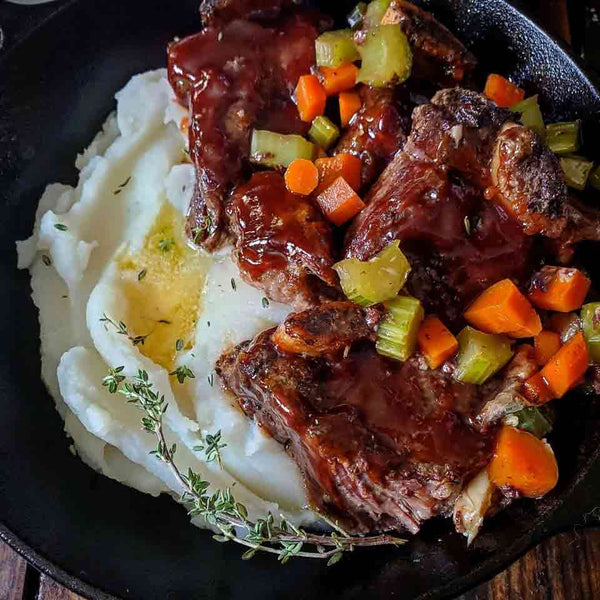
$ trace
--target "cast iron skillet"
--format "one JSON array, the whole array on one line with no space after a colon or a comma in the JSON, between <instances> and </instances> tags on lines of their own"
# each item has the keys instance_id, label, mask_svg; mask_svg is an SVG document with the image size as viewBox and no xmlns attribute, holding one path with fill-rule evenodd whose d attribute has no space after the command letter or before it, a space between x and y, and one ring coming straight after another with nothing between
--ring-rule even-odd
<instances>
[{"instance_id":1,"label":"cast iron skillet","mask_svg":"<svg viewBox=\"0 0 600 600\"><path fill-rule=\"evenodd\" d=\"M190 526L184 510L167 497L152 499L95 473L69 452L62 424L40 379L37 313L29 297L29 276L15 269L14 240L29 236L38 199L47 181L75 182L73 163L76 153L88 144L113 106L113 95L134 73L164 65L166 41L199 28L196 0L178 2L137 0L73 0L4 57L0 65L0 302L5 317L0 322L0 514L4 524L1 535L40 569L78 592L94 598L118 597L151 599L230 598L250 600L287 597L304 598L437 598L454 595L497 573L541 539L561 529L588 522L591 509L600 501L600 400L575 394L559 402L559 422L551 438L560 464L561 481L555 491L541 502L519 501L488 523L470 550L448 521L432 521L405 548L358 551L328 570L319 562L297 560L282 568L266 555L242 562L239 547L214 543L208 533ZM600 111L600 96L584 72L568 54L524 16L502 0L423 0L423 5L434 12L472 48L485 70L512 75L528 90L539 92L543 109L554 118L595 118ZM598 282L597 247L589 249L580 257ZM341 18L355 0L322 3L323 8Z\"/></svg>"}]
</instances>

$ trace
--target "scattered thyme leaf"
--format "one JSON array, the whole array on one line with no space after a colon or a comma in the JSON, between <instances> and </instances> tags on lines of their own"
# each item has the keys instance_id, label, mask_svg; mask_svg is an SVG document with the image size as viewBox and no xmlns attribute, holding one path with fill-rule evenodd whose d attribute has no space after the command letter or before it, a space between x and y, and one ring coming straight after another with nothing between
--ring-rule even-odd
<instances>
[{"instance_id":1,"label":"scattered thyme leaf","mask_svg":"<svg viewBox=\"0 0 600 600\"><path fill-rule=\"evenodd\" d=\"M116 323L103 312L103 316L98 320L103 323L106 330L108 330L108 324L112 325L115 329L117 334L126 336L129 340L134 346L140 345L144 345L145 341L149 334L143 335L131 336L126 325L123 321L119 321L119 324Z\"/></svg>"},{"instance_id":2,"label":"scattered thyme leaf","mask_svg":"<svg viewBox=\"0 0 600 600\"><path fill-rule=\"evenodd\" d=\"M130 182L131 178L131 176L129 176L125 181L118 186L118 187L122 189L123 188Z\"/></svg>"},{"instance_id":3,"label":"scattered thyme leaf","mask_svg":"<svg viewBox=\"0 0 600 600\"><path fill-rule=\"evenodd\" d=\"M262 300L262 304L263 308L268 308L270 304L269 300L267 297L263 297Z\"/></svg>"},{"instance_id":4,"label":"scattered thyme leaf","mask_svg":"<svg viewBox=\"0 0 600 600\"><path fill-rule=\"evenodd\" d=\"M211 373L207 378L208 384L209 382L210 387L213 387L214 383L214 373Z\"/></svg>"},{"instance_id":5,"label":"scattered thyme leaf","mask_svg":"<svg viewBox=\"0 0 600 600\"><path fill-rule=\"evenodd\" d=\"M147 275L147 271L146 269L142 269L138 274L137 279L139 280L137 281L142 281L146 276Z\"/></svg>"},{"instance_id":6,"label":"scattered thyme leaf","mask_svg":"<svg viewBox=\"0 0 600 600\"><path fill-rule=\"evenodd\" d=\"M47 266L51 266L52 264L51 258L48 255L44 254L41 257L43 263Z\"/></svg>"},{"instance_id":7,"label":"scattered thyme leaf","mask_svg":"<svg viewBox=\"0 0 600 600\"><path fill-rule=\"evenodd\" d=\"M210 327L211 326L211 322L209 321L207 321L207 327Z\"/></svg>"},{"instance_id":8,"label":"scattered thyme leaf","mask_svg":"<svg viewBox=\"0 0 600 600\"><path fill-rule=\"evenodd\" d=\"M231 281L231 286L234 292L235 290L236 292L237 286L234 278L232 276Z\"/></svg>"},{"instance_id":9,"label":"scattered thyme leaf","mask_svg":"<svg viewBox=\"0 0 600 600\"><path fill-rule=\"evenodd\" d=\"M176 351L178 351L178 352L182 350L184 346L184 343L182 339L178 339L177 338L175 348L176 346Z\"/></svg>"},{"instance_id":10,"label":"scattered thyme leaf","mask_svg":"<svg viewBox=\"0 0 600 600\"><path fill-rule=\"evenodd\" d=\"M174 239L169 238L167 239L161 239L159 243L159 249L163 252L168 252L174 247L175 243Z\"/></svg>"},{"instance_id":11,"label":"scattered thyme leaf","mask_svg":"<svg viewBox=\"0 0 600 600\"><path fill-rule=\"evenodd\" d=\"M55 223L54 226L57 230L63 231L67 231L68 229L69 228L65 225L61 223Z\"/></svg>"},{"instance_id":12,"label":"scattered thyme leaf","mask_svg":"<svg viewBox=\"0 0 600 600\"><path fill-rule=\"evenodd\" d=\"M186 377L192 379L196 377L189 367L185 366L180 366L169 374L172 376L176 376L179 383L182 384L184 383Z\"/></svg>"},{"instance_id":13,"label":"scattered thyme leaf","mask_svg":"<svg viewBox=\"0 0 600 600\"><path fill-rule=\"evenodd\" d=\"M160 319L158 322L158 323L170 325L171 323L171 321L164 319Z\"/></svg>"}]
</instances>

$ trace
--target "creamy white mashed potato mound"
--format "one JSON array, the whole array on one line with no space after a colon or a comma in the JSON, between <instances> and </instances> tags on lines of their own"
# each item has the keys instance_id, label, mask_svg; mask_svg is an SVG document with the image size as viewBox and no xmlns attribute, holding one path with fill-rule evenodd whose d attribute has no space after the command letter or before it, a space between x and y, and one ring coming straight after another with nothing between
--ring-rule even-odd
<instances>
[{"instance_id":1,"label":"creamy white mashed potato mound","mask_svg":"<svg viewBox=\"0 0 600 600\"><path fill-rule=\"evenodd\" d=\"M43 376L78 453L85 462L102 473L153 496L166 491L178 498L182 488L167 465L150 454L156 438L140 429L141 412L119 394L111 394L100 384L109 367L124 366L123 374L132 378L141 368L170 405L163 419L168 444L177 443L176 461L183 472L192 467L217 488L234 487L236 498L245 504L253 517L282 513L298 525L313 522L315 517L305 509L306 499L299 471L280 446L243 415L233 399L222 392L213 368L222 351L283 320L289 308L264 300L261 292L243 282L227 248L211 257L189 247L184 234L184 215L194 190L194 167L188 162L180 126L186 112L174 104L164 69L135 76L116 96L118 109L75 163L81 174L77 186L49 185L40 201L31 238L17 243L20 268L30 268L34 303L39 307ZM193 451L204 435L221 430L226 447L222 451L223 466L205 462L203 452ZM171 373L180 366L190 368L195 376L180 383ZM125 324L128 332L119 334L120 322Z\"/></svg>"}]
</instances>

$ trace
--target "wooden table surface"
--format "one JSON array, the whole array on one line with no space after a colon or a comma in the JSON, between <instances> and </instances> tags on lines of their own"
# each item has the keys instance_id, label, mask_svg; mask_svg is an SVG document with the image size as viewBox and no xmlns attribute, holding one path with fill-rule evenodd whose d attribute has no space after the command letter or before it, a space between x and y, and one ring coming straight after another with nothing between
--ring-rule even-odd
<instances>
[{"instance_id":1,"label":"wooden table surface","mask_svg":"<svg viewBox=\"0 0 600 600\"><path fill-rule=\"evenodd\" d=\"M565 532L543 542L492 580L461 596L460 600L580 600L600 599L600 528ZM583 54L600 70L600 0L530 0L535 17L551 32L573 45L574 49ZM49 577L39 573L4 543L0 542L0 600L76 600L82 598L55 582Z\"/></svg>"}]
</instances>

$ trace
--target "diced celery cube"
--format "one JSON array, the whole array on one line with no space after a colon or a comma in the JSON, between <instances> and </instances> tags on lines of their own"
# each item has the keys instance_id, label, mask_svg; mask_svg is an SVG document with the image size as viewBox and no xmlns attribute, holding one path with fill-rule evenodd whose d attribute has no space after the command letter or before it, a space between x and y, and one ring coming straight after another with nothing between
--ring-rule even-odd
<instances>
[{"instance_id":1,"label":"diced celery cube","mask_svg":"<svg viewBox=\"0 0 600 600\"><path fill-rule=\"evenodd\" d=\"M345 62L353 62L360 59L360 55L353 40L353 32L349 29L343 30L329 31L322 34L315 40L316 62L317 66L336 67Z\"/></svg>"},{"instance_id":2,"label":"diced celery cube","mask_svg":"<svg viewBox=\"0 0 600 600\"><path fill-rule=\"evenodd\" d=\"M263 130L252 130L250 160L255 163L270 167L287 167L294 159L301 158L312 160L315 154L315 145L298 135L285 135Z\"/></svg>"},{"instance_id":3,"label":"diced celery cube","mask_svg":"<svg viewBox=\"0 0 600 600\"><path fill-rule=\"evenodd\" d=\"M546 142L551 151L557 154L567 154L577 152L580 146L580 121L574 121L572 122L567 122L553 123L546 126Z\"/></svg>"},{"instance_id":4,"label":"diced celery cube","mask_svg":"<svg viewBox=\"0 0 600 600\"><path fill-rule=\"evenodd\" d=\"M576 156L564 156L560 158L561 167L562 167L565 179L565 183L570 187L580 190L584 190L586 186L589 174L593 166L593 163L582 157Z\"/></svg>"},{"instance_id":5,"label":"diced celery cube","mask_svg":"<svg viewBox=\"0 0 600 600\"><path fill-rule=\"evenodd\" d=\"M380 25L384 15L391 4L391 0L372 0L367 7L365 16L363 22L363 27L367 30Z\"/></svg>"},{"instance_id":6,"label":"diced celery cube","mask_svg":"<svg viewBox=\"0 0 600 600\"><path fill-rule=\"evenodd\" d=\"M403 361L407 360L413 353L416 347L418 330L420 325L424 318L424 311L419 300L409 296L399 296L385 302L385 306L388 312L380 324L377 335L376 349L379 354Z\"/></svg>"},{"instance_id":7,"label":"diced celery cube","mask_svg":"<svg viewBox=\"0 0 600 600\"><path fill-rule=\"evenodd\" d=\"M326 150L336 141L340 134L339 128L326 116L317 116L312 123L308 135L311 140Z\"/></svg>"},{"instance_id":8,"label":"diced celery cube","mask_svg":"<svg viewBox=\"0 0 600 600\"><path fill-rule=\"evenodd\" d=\"M588 350L591 360L595 363L600 363L600 302L584 304L581 310L581 318L584 336L588 346Z\"/></svg>"},{"instance_id":9,"label":"diced celery cube","mask_svg":"<svg viewBox=\"0 0 600 600\"><path fill-rule=\"evenodd\" d=\"M546 129L544 124L543 117L538 102L538 96L534 95L521 101L510 108L512 112L520 113L520 122L525 126L533 130L544 140L546 133Z\"/></svg>"}]
</instances>

